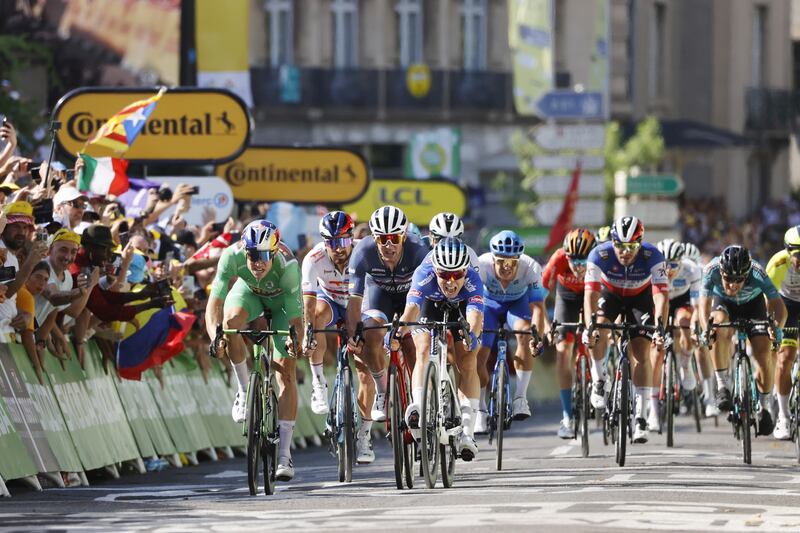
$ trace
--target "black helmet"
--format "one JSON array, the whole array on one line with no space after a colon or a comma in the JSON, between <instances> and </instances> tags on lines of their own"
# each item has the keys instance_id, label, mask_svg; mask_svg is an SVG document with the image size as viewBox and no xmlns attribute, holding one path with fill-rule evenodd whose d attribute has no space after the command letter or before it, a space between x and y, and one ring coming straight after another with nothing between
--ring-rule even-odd
<instances>
[{"instance_id":1,"label":"black helmet","mask_svg":"<svg viewBox=\"0 0 800 533\"><path fill-rule=\"evenodd\" d=\"M744 279L749 275L752 268L752 261L749 251L745 247L738 245L732 245L725 248L720 255L719 263L721 272L725 277L735 279Z\"/></svg>"}]
</instances>

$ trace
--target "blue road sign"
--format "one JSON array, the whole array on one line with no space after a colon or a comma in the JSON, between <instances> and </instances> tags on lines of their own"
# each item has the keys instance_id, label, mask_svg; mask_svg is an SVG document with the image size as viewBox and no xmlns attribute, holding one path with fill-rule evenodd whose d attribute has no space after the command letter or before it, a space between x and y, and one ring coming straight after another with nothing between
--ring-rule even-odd
<instances>
[{"instance_id":1,"label":"blue road sign","mask_svg":"<svg viewBox=\"0 0 800 533\"><path fill-rule=\"evenodd\" d=\"M577 92L566 90L557 90L546 93L538 102L537 107L541 118L566 119L604 119L602 92Z\"/></svg>"}]
</instances>

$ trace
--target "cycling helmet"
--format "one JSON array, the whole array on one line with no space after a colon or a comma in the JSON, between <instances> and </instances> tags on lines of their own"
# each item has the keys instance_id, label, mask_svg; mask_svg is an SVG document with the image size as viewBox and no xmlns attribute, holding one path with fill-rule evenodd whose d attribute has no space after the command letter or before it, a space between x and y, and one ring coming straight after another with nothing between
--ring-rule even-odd
<instances>
[{"instance_id":1,"label":"cycling helmet","mask_svg":"<svg viewBox=\"0 0 800 533\"><path fill-rule=\"evenodd\" d=\"M732 245L725 248L720 255L719 262L721 273L730 278L746 278L749 274L752 268L752 261L749 251L745 247L738 245Z\"/></svg>"},{"instance_id":2,"label":"cycling helmet","mask_svg":"<svg viewBox=\"0 0 800 533\"><path fill-rule=\"evenodd\" d=\"M321 236L325 239L331 239L343 237L351 237L353 231L354 223L351 217L343 211L332 211L322 217L319 224L319 231Z\"/></svg>"},{"instance_id":3,"label":"cycling helmet","mask_svg":"<svg viewBox=\"0 0 800 533\"><path fill-rule=\"evenodd\" d=\"M697 246L692 243L686 242L684 244L684 257L699 264L701 257L701 253Z\"/></svg>"},{"instance_id":4,"label":"cycling helmet","mask_svg":"<svg viewBox=\"0 0 800 533\"><path fill-rule=\"evenodd\" d=\"M419 228L416 224L413 223L409 223L406 230L407 234L411 235L415 235L417 238L422 239L422 234Z\"/></svg>"},{"instance_id":5,"label":"cycling helmet","mask_svg":"<svg viewBox=\"0 0 800 533\"><path fill-rule=\"evenodd\" d=\"M685 245L682 243L673 239L663 239L657 243L657 247L664 257L666 261L681 261L685 255Z\"/></svg>"},{"instance_id":6,"label":"cycling helmet","mask_svg":"<svg viewBox=\"0 0 800 533\"><path fill-rule=\"evenodd\" d=\"M439 238L451 237L460 238L464 232L464 225L460 218L453 213L445 212L435 215L431 220L429 226L429 231L432 237Z\"/></svg>"},{"instance_id":7,"label":"cycling helmet","mask_svg":"<svg viewBox=\"0 0 800 533\"><path fill-rule=\"evenodd\" d=\"M265 220L256 220L247 225L242 234L242 239L245 249L252 250L276 252L280 238L279 230L272 222Z\"/></svg>"},{"instance_id":8,"label":"cycling helmet","mask_svg":"<svg viewBox=\"0 0 800 533\"><path fill-rule=\"evenodd\" d=\"M504 230L492 237L490 241L490 249L493 255L503 257L518 257L524 252L524 244L520 238L515 232L508 230Z\"/></svg>"},{"instance_id":9,"label":"cycling helmet","mask_svg":"<svg viewBox=\"0 0 800 533\"><path fill-rule=\"evenodd\" d=\"M610 241L610 226L604 226L599 228L595 236L596 240L598 244Z\"/></svg>"},{"instance_id":10,"label":"cycling helmet","mask_svg":"<svg viewBox=\"0 0 800 533\"><path fill-rule=\"evenodd\" d=\"M785 234L784 239L784 246L787 251L795 251L800 250L800 226L794 226L788 230Z\"/></svg>"},{"instance_id":11,"label":"cycling helmet","mask_svg":"<svg viewBox=\"0 0 800 533\"><path fill-rule=\"evenodd\" d=\"M435 269L442 271L456 271L466 269L469 265L470 259L467 247L463 242L456 238L448 237L439 241L434 248L432 254L432 262Z\"/></svg>"},{"instance_id":12,"label":"cycling helmet","mask_svg":"<svg viewBox=\"0 0 800 533\"><path fill-rule=\"evenodd\" d=\"M641 242L644 234L644 227L642 223L637 217L631 216L624 216L614 221L610 230L611 237L614 242L628 243Z\"/></svg>"},{"instance_id":13,"label":"cycling helmet","mask_svg":"<svg viewBox=\"0 0 800 533\"><path fill-rule=\"evenodd\" d=\"M596 241L594 235L588 230L584 228L578 228L569 232L565 238L563 244L564 250L568 256L574 259L585 259L589 253L596 245Z\"/></svg>"},{"instance_id":14,"label":"cycling helmet","mask_svg":"<svg viewBox=\"0 0 800 533\"><path fill-rule=\"evenodd\" d=\"M369 222L369 227L372 235L404 234L408 224L405 214L398 208L393 206L387 205L376 209L371 216Z\"/></svg>"}]
</instances>

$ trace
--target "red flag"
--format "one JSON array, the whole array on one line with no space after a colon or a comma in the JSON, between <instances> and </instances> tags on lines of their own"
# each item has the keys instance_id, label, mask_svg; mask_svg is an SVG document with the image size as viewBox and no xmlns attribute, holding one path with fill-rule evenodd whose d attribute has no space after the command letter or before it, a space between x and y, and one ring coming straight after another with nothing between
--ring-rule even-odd
<instances>
[{"instance_id":1,"label":"red flag","mask_svg":"<svg viewBox=\"0 0 800 533\"><path fill-rule=\"evenodd\" d=\"M581 170L580 162L578 163L573 173L572 179L560 214L552 228L549 237L548 243L545 249L548 252L559 246L569 231L572 225L573 216L578 197L578 189Z\"/></svg>"}]
</instances>

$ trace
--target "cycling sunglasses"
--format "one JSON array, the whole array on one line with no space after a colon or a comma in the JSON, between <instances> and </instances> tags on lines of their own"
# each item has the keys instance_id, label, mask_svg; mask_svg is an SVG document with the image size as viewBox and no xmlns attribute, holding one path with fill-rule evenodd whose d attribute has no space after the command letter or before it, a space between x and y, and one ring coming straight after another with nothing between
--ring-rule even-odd
<instances>
[{"instance_id":1,"label":"cycling sunglasses","mask_svg":"<svg viewBox=\"0 0 800 533\"><path fill-rule=\"evenodd\" d=\"M268 250L247 249L246 252L249 259L254 262L267 262L271 260L273 256L273 252Z\"/></svg>"},{"instance_id":2,"label":"cycling sunglasses","mask_svg":"<svg viewBox=\"0 0 800 533\"><path fill-rule=\"evenodd\" d=\"M746 279L746 276L730 276L722 275L722 278L725 282L733 284L739 284L743 283Z\"/></svg>"},{"instance_id":3,"label":"cycling sunglasses","mask_svg":"<svg viewBox=\"0 0 800 533\"><path fill-rule=\"evenodd\" d=\"M568 259L570 263L577 267L585 267L587 263L587 259L585 258L581 259L575 258L568 256Z\"/></svg>"},{"instance_id":4,"label":"cycling sunglasses","mask_svg":"<svg viewBox=\"0 0 800 533\"><path fill-rule=\"evenodd\" d=\"M346 248L352 245L353 239L350 237L342 237L340 238L326 239L325 242L326 247L333 250Z\"/></svg>"},{"instance_id":5,"label":"cycling sunglasses","mask_svg":"<svg viewBox=\"0 0 800 533\"><path fill-rule=\"evenodd\" d=\"M466 270L452 271L442 271L436 270L435 273L438 278L445 281L457 281L462 279L466 276L467 272Z\"/></svg>"},{"instance_id":6,"label":"cycling sunglasses","mask_svg":"<svg viewBox=\"0 0 800 533\"><path fill-rule=\"evenodd\" d=\"M519 261L519 258L503 258L495 257L495 261L500 267L511 268L515 267Z\"/></svg>"},{"instance_id":7,"label":"cycling sunglasses","mask_svg":"<svg viewBox=\"0 0 800 533\"><path fill-rule=\"evenodd\" d=\"M401 243L403 238L403 234L383 234L374 236L376 241L379 245L384 245L390 243L397 245Z\"/></svg>"},{"instance_id":8,"label":"cycling sunglasses","mask_svg":"<svg viewBox=\"0 0 800 533\"><path fill-rule=\"evenodd\" d=\"M671 261L672 262L667 262L667 264L666 265L669 270L676 270L680 267L680 263L679 262Z\"/></svg>"},{"instance_id":9,"label":"cycling sunglasses","mask_svg":"<svg viewBox=\"0 0 800 533\"><path fill-rule=\"evenodd\" d=\"M624 243L614 242L613 245L615 249L625 251L635 251L639 249L642 244L637 242L631 243Z\"/></svg>"}]
</instances>

